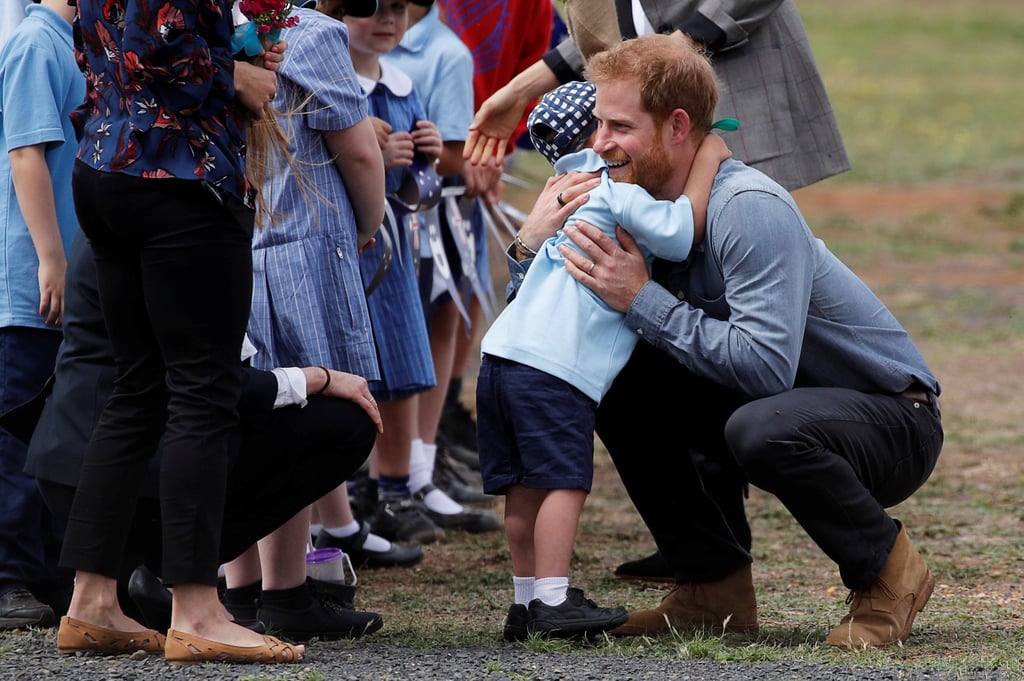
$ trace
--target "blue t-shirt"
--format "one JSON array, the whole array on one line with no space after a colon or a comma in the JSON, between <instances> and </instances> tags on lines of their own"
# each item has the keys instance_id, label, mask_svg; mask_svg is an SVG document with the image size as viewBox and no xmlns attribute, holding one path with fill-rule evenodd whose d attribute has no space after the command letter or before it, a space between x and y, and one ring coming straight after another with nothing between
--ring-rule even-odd
<instances>
[{"instance_id":1,"label":"blue t-shirt","mask_svg":"<svg viewBox=\"0 0 1024 681\"><path fill-rule=\"evenodd\" d=\"M32 5L27 10L27 15L0 53L0 202L0 326L23 326L47 328L39 311L38 258L14 190L9 154L12 149L46 143L45 156L53 189L59 227L66 254L79 227L73 204L71 178L77 146L69 114L84 101L86 87L84 78L75 61L71 25L55 11L41 5Z\"/></svg>"}]
</instances>

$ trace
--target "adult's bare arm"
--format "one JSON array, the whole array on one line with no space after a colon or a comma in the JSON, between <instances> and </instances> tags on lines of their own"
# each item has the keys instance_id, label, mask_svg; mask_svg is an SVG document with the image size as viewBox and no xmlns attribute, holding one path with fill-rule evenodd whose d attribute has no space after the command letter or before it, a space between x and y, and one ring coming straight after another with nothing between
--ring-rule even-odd
<instances>
[{"instance_id":1,"label":"adult's bare arm","mask_svg":"<svg viewBox=\"0 0 1024 681\"><path fill-rule=\"evenodd\" d=\"M463 154L473 165L486 162L493 156L498 164L502 164L508 143L528 103L559 85L556 75L543 61L537 61L506 84L481 104L470 127Z\"/></svg>"},{"instance_id":2,"label":"adult's bare arm","mask_svg":"<svg viewBox=\"0 0 1024 681\"><path fill-rule=\"evenodd\" d=\"M368 117L346 129L328 132L325 136L327 146L342 177L352 203L357 225L359 247L363 248L376 233L384 220L384 164L374 127Z\"/></svg>"},{"instance_id":3,"label":"adult's bare arm","mask_svg":"<svg viewBox=\"0 0 1024 681\"><path fill-rule=\"evenodd\" d=\"M617 236L621 245L597 228L583 221L575 221L574 226L565 228L565 233L584 253L578 251L564 244L558 248L566 259L565 267L572 277L591 290L613 309L624 313L628 311L637 295L650 279L645 258L634 240L621 226L617 228Z\"/></svg>"}]
</instances>

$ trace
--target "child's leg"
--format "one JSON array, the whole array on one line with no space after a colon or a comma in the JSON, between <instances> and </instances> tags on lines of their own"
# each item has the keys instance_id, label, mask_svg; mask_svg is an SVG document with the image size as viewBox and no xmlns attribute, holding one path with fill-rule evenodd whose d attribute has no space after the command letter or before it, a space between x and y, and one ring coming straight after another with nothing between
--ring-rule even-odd
<instances>
[{"instance_id":1,"label":"child's leg","mask_svg":"<svg viewBox=\"0 0 1024 681\"><path fill-rule=\"evenodd\" d=\"M537 578L556 577L567 577L580 515L588 494L584 489L549 489L537 512L533 536L535 573Z\"/></svg>"},{"instance_id":2,"label":"child's leg","mask_svg":"<svg viewBox=\"0 0 1024 681\"><path fill-rule=\"evenodd\" d=\"M519 485L513 485L506 491L505 516L505 533L511 556L514 576L521 577L530 577L535 575L535 527L539 510L550 490L526 488Z\"/></svg>"}]
</instances>

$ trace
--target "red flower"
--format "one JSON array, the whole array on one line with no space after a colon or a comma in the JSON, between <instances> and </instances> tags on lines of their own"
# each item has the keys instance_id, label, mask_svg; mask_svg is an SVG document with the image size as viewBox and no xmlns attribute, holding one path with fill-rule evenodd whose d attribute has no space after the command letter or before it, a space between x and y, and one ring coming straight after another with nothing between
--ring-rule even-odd
<instances>
[{"instance_id":1,"label":"red flower","mask_svg":"<svg viewBox=\"0 0 1024 681\"><path fill-rule=\"evenodd\" d=\"M264 33L297 25L299 22L298 18L289 16L293 8L293 0L240 0L239 8L243 15L256 24L258 33Z\"/></svg>"}]
</instances>

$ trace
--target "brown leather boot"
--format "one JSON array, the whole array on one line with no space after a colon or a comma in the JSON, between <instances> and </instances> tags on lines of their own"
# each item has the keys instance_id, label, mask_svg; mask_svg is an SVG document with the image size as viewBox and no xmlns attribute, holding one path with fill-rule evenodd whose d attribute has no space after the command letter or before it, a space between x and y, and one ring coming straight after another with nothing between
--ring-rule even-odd
<instances>
[{"instance_id":1,"label":"brown leather boot","mask_svg":"<svg viewBox=\"0 0 1024 681\"><path fill-rule=\"evenodd\" d=\"M829 634L826 641L829 645L851 649L860 649L870 647L887 647L907 640L917 613L923 610L933 590L935 581L920 555L911 543L902 523L895 544L878 578L867 588L851 591L846 602L851 604L850 611L841 621L840 625Z\"/></svg>"},{"instance_id":2,"label":"brown leather boot","mask_svg":"<svg viewBox=\"0 0 1024 681\"><path fill-rule=\"evenodd\" d=\"M689 633L701 630L715 632L754 632L758 630L756 598L752 580L751 566L747 565L717 582L677 584L664 598L656 609L631 612L628 621L609 633L620 635L652 635L674 631Z\"/></svg>"}]
</instances>

